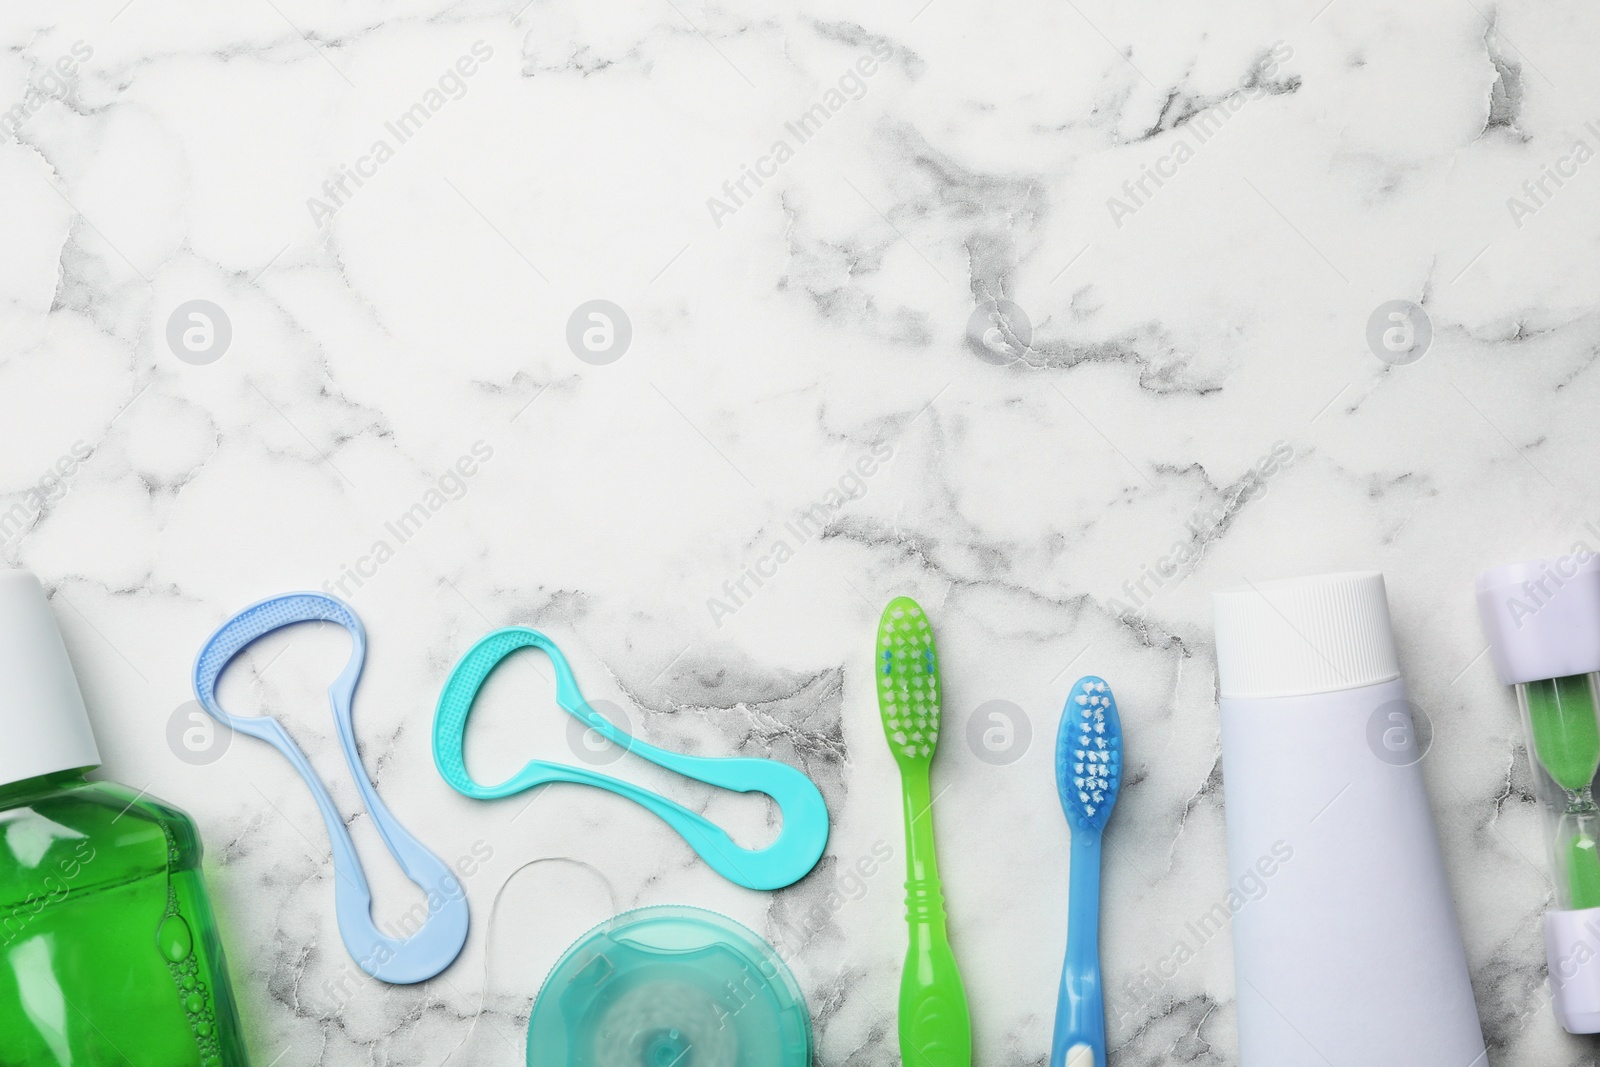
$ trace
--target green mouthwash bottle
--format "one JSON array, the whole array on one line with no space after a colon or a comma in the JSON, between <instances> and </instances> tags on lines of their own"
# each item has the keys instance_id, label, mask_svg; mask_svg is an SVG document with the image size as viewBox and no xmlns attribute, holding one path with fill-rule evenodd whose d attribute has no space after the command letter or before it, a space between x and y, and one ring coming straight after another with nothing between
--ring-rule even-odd
<instances>
[{"instance_id":1,"label":"green mouthwash bottle","mask_svg":"<svg viewBox=\"0 0 1600 1067\"><path fill-rule=\"evenodd\" d=\"M193 824L184 812L119 785L84 778L101 763L78 686L43 588L27 570L0 571L0 1061L8 1067L243 1067L247 1062L224 958L200 870L201 845Z\"/></svg>"}]
</instances>

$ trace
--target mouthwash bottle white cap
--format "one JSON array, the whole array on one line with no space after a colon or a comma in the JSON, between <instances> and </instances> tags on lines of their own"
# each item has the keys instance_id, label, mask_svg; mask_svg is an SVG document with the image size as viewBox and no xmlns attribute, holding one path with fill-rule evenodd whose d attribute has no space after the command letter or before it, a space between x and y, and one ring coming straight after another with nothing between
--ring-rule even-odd
<instances>
[{"instance_id":1,"label":"mouthwash bottle white cap","mask_svg":"<svg viewBox=\"0 0 1600 1067\"><path fill-rule=\"evenodd\" d=\"M1483 1065L1484 1047L1463 944L1420 764L1422 754L1396 653L1383 577L1378 572L1351 572L1247 583L1214 594L1229 898L1208 928L1231 926L1241 1067Z\"/></svg>"},{"instance_id":2,"label":"mouthwash bottle white cap","mask_svg":"<svg viewBox=\"0 0 1600 1067\"><path fill-rule=\"evenodd\" d=\"M1510 564L1482 572L1476 583L1478 608L1497 673L1504 684L1514 686L1549 847L1555 900L1545 915L1544 930L1553 1010L1559 1023L1570 1033L1600 1033L1600 821L1593 784L1600 763L1600 702L1596 698L1600 673L1600 559L1586 550L1568 556Z\"/></svg>"},{"instance_id":3,"label":"mouthwash bottle white cap","mask_svg":"<svg viewBox=\"0 0 1600 1067\"><path fill-rule=\"evenodd\" d=\"M31 572L23 569L0 569L0 786L59 771L98 766L101 762L78 684L54 616L41 584Z\"/></svg>"}]
</instances>

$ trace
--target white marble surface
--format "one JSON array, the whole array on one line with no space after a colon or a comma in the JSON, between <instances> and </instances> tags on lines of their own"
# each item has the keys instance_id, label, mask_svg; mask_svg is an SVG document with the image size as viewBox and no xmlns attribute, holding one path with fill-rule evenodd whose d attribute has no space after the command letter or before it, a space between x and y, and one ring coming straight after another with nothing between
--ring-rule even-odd
<instances>
[{"instance_id":1,"label":"white marble surface","mask_svg":"<svg viewBox=\"0 0 1600 1067\"><path fill-rule=\"evenodd\" d=\"M1120 694L1131 760L1106 873L1105 953L1114 988L1155 966L1226 889L1208 590L1242 578L1370 566L1386 572L1408 680L1436 728L1426 767L1495 1067L1594 1063L1600 1046L1561 1034L1544 1003L1539 917L1551 891L1512 703L1493 678L1469 595L1479 568L1597 541L1600 170L1573 142L1600 149L1599 14L1572 3L930 3L626 4L99 0L0 11L0 108L21 104L0 147L0 473L7 559L33 567L52 590L113 777L183 806L197 818L258 1065L521 1063L521 1024L543 972L575 935L610 912L606 887L581 867L544 864L505 880L529 859L569 856L602 871L618 906L687 902L726 911L785 945L814 1010L822 1065L895 1064L894 1002L904 934L895 864L828 901L841 871L884 841L900 854L897 790L869 682L876 610L897 592L919 597L938 624L948 698L936 811L951 917L983 1067L1044 1063L1064 935L1067 834L1048 758L1061 699L1078 673L1103 674ZM388 988L352 974L332 920L331 868L309 796L272 752L242 737L209 766L182 761L167 742L197 644L228 614L257 597L342 579L373 640L356 714L366 762L395 811L446 859L489 853L469 882L475 927L460 962L424 987ZM764 753L801 765L823 786L836 823L823 869L795 888L766 896L724 884L648 814L579 788L485 806L451 793L429 759L431 704L454 658L492 626L540 626L563 644L589 695L614 701L649 740L711 754ZM413 903L343 774L321 690L345 653L336 631L264 643L228 688L234 706L278 711L336 787L390 918ZM1124 998L1111 1020L1114 1065L1237 1062L1230 948L1215 939L1149 997ZM535 754L572 759L565 723L531 659L496 677L468 738L474 771L490 780ZM1391 367L1368 350L1368 318L1391 299L1421 303L1434 335L1421 362ZM626 310L632 345L609 365L578 360L564 338L574 308L599 297ZM214 363L181 361L167 341L174 310L199 298L224 310L232 342ZM1012 763L985 762L964 738L975 710L998 699L1023 709L1033 740ZM760 802L701 793L626 761L612 768L691 800L756 842L768 831ZM1000 296L1031 317L1027 349L998 355L967 338L973 310ZM1179 545L1192 560L1134 604L1125 588ZM803 544L785 525L841 487L851 494ZM427 519L403 544L384 525L421 502ZM774 575L732 604L723 586L758 566ZM448 472L478 444L493 455L458 482ZM403 142L386 126L420 103L425 117ZM859 482L848 473L874 447L893 456ZM821 905L821 932L799 936L795 918ZM748 165L773 175L729 197ZM785 127L821 103L807 139Z\"/></svg>"}]
</instances>

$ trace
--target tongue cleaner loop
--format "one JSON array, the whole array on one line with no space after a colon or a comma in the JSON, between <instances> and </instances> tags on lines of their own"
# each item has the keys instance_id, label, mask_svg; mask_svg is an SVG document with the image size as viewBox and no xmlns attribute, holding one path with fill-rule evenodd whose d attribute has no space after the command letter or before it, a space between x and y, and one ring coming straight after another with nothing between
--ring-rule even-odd
<instances>
[{"instance_id":1,"label":"tongue cleaner loop","mask_svg":"<svg viewBox=\"0 0 1600 1067\"><path fill-rule=\"evenodd\" d=\"M502 798L546 783L563 782L595 786L637 802L667 823L720 875L748 889L771 890L790 885L808 873L820 859L828 834L828 815L820 790L805 775L790 766L770 759L694 757L664 750L635 739L593 709L583 697L565 657L549 637L528 627L509 627L492 632L476 643L458 662L440 695L434 725L434 758L441 775L458 793L478 799ZM717 787L740 792L763 791L775 801L782 815L781 833L769 846L758 850L740 848L720 827L682 805L633 784L581 768L534 759L509 779L488 787L474 780L466 769L463 748L467 720L479 690L496 667L514 652L529 647L541 649L549 658L556 672L556 699L563 709L625 750L678 774Z\"/></svg>"},{"instance_id":2,"label":"tongue cleaner loop","mask_svg":"<svg viewBox=\"0 0 1600 1067\"><path fill-rule=\"evenodd\" d=\"M279 595L247 607L221 626L203 646L194 669L194 687L199 702L210 715L232 729L270 743L292 764L313 793L329 835L335 868L336 913L342 939L355 962L370 976L396 985L427 981L451 964L463 947L468 929L468 908L463 889L451 869L407 832L387 809L366 775L355 741L352 720L353 695L363 667L366 647L365 632L360 620L345 602L318 592ZM372 894L352 839L324 785L282 725L272 716L234 716L220 708L215 691L220 675L235 656L259 638L290 625L314 621L333 622L347 629L353 641L350 659L328 690L340 743L363 802L387 847L409 879L427 894L429 913L418 932L402 940L379 933L371 914Z\"/></svg>"}]
</instances>

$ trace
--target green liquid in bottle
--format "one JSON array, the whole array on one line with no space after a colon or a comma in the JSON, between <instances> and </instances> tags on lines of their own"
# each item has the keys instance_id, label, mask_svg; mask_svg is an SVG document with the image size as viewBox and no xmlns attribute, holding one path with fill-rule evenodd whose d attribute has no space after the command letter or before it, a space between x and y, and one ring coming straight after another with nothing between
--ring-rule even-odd
<instances>
[{"instance_id":1,"label":"green liquid in bottle","mask_svg":"<svg viewBox=\"0 0 1600 1067\"><path fill-rule=\"evenodd\" d=\"M247 1060L222 950L199 869L200 845L192 823L181 811L112 783L86 781L78 771L33 778L0 789L0 1061L8 1067L119 1067L245 1067Z\"/></svg>"},{"instance_id":2,"label":"green liquid in bottle","mask_svg":"<svg viewBox=\"0 0 1600 1067\"><path fill-rule=\"evenodd\" d=\"M1594 776L1600 768L1600 723L1597 719L1587 674L1527 683L1525 689L1535 756L1551 778L1568 794L1568 806L1558 829L1558 849L1563 853L1572 909L1600 907L1600 858L1594 836L1583 827L1594 820L1576 818L1596 811L1590 790Z\"/></svg>"}]
</instances>

